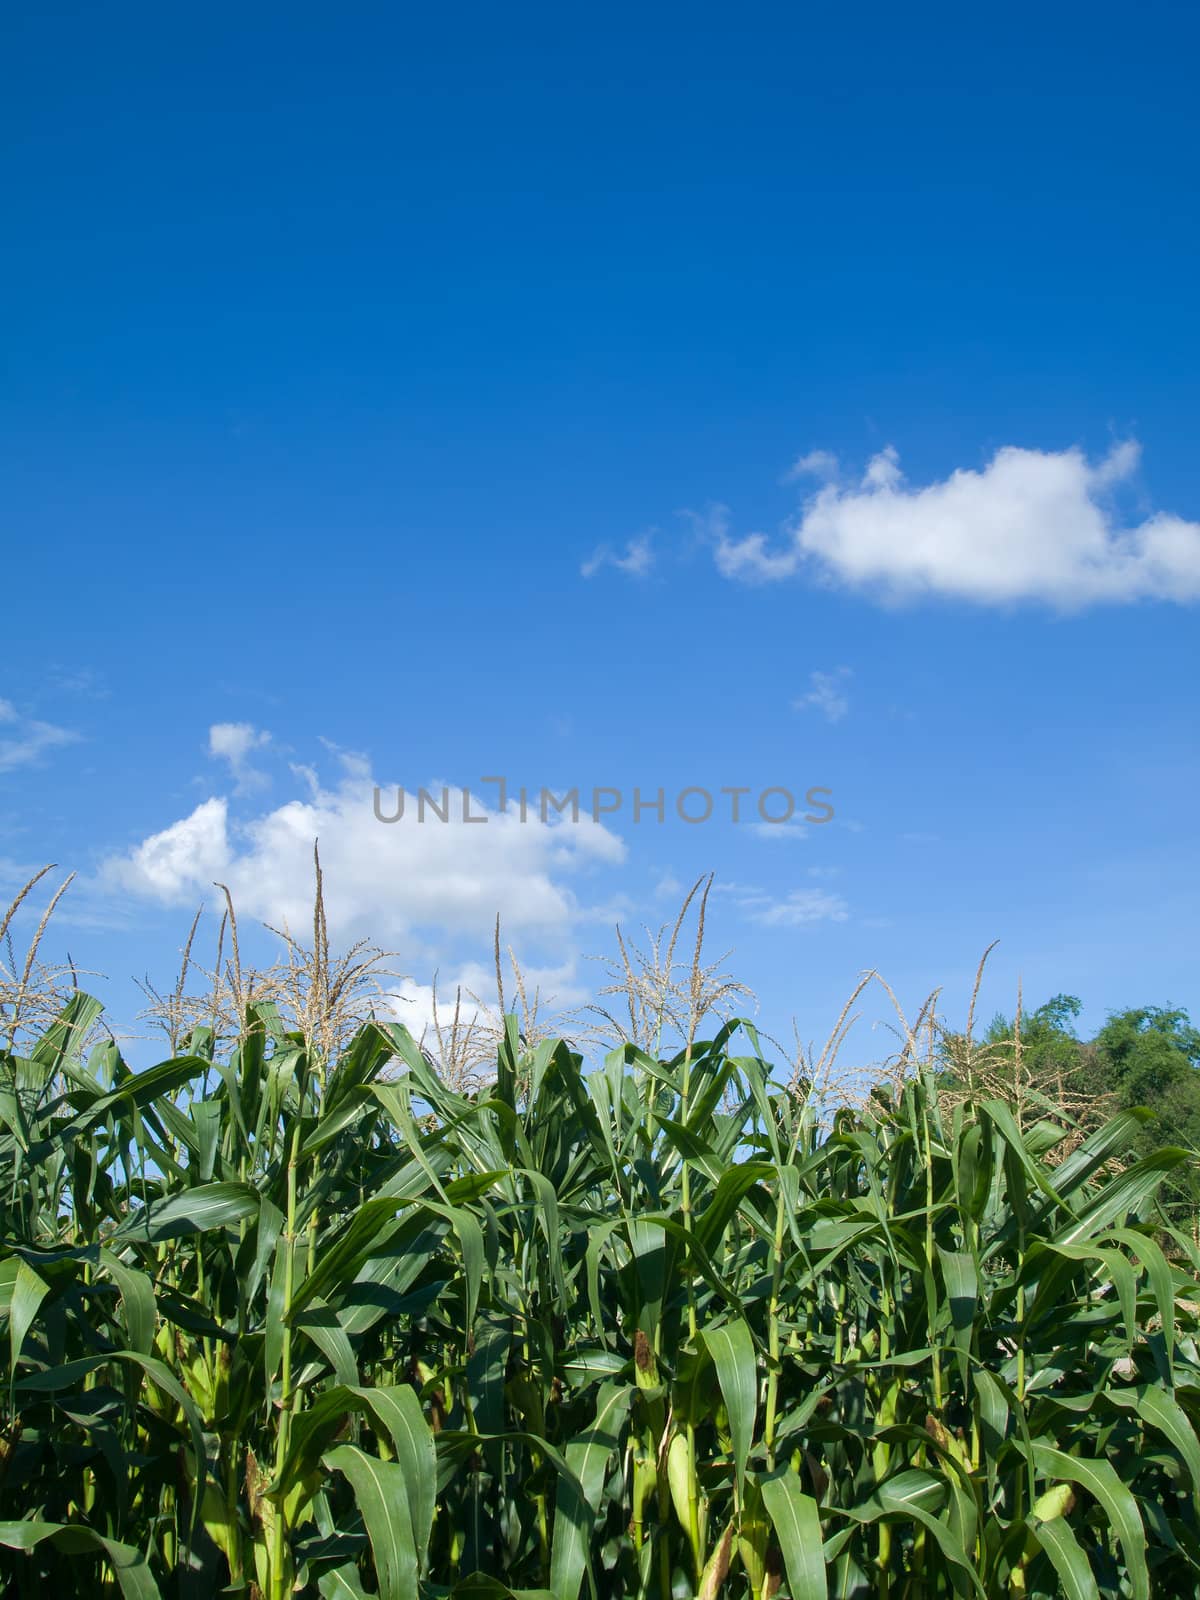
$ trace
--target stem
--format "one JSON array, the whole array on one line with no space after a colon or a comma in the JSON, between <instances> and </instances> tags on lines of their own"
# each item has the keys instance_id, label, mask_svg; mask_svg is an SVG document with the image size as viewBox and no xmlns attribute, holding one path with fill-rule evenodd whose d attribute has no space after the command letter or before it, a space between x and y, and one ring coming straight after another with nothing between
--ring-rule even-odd
<instances>
[{"instance_id":1,"label":"stem","mask_svg":"<svg viewBox=\"0 0 1200 1600\"><path fill-rule=\"evenodd\" d=\"M777 1198L776 1224L773 1245L773 1262L772 1287L769 1310L768 1339L770 1366L768 1375L764 1435L768 1470L773 1470L775 1463L775 1440L780 1359L779 1306L783 1266L783 1244L785 1228L784 1189L781 1183Z\"/></svg>"},{"instance_id":2,"label":"stem","mask_svg":"<svg viewBox=\"0 0 1200 1600\"><path fill-rule=\"evenodd\" d=\"M929 1088L927 1082L922 1082L922 1123L923 1127L926 1189L925 1224L926 1242L926 1271L932 1278L934 1254L934 1194L933 1163L928 1102ZM930 1341L933 1350L932 1363L934 1410L940 1418L944 1403L941 1352L932 1337L932 1319L934 1308L932 1302L928 1308L930 1319Z\"/></svg>"},{"instance_id":3,"label":"stem","mask_svg":"<svg viewBox=\"0 0 1200 1600\"><path fill-rule=\"evenodd\" d=\"M1016 1394L1019 1401L1024 1404L1026 1389L1025 1340L1025 1288L1023 1283L1018 1286L1016 1308L1017 1327L1016 1331L1017 1353L1017 1371ZM1018 1219L1018 1272L1023 1267L1025 1252L1025 1226L1023 1216Z\"/></svg>"},{"instance_id":4,"label":"stem","mask_svg":"<svg viewBox=\"0 0 1200 1600\"><path fill-rule=\"evenodd\" d=\"M280 1415L275 1461L275 1477L278 1485L289 1447L294 1396L292 1392L292 1332L289 1315L295 1284L295 1229L297 1205L297 1171L299 1163L301 1120L298 1114L293 1127L288 1165L286 1230L285 1234L284 1315L281 1356ZM271 1600L286 1600L289 1588L284 1568L287 1539L281 1492L273 1526L270 1566Z\"/></svg>"},{"instance_id":5,"label":"stem","mask_svg":"<svg viewBox=\"0 0 1200 1600\"><path fill-rule=\"evenodd\" d=\"M690 1419L685 1427L691 1467L688 1498L689 1532L693 1558L695 1582L700 1583L704 1565L704 1554L701 1544L698 1480L695 1468L697 1457L695 1427ZM682 1159L681 1186L682 1227L689 1238L692 1230L690 1172L688 1160L685 1155ZM698 1327L694 1281L689 1250L687 1265L687 1303L689 1342L695 1348ZM684 1055L680 1121L686 1125L690 1096L690 1071L693 1042L689 1035Z\"/></svg>"}]
</instances>

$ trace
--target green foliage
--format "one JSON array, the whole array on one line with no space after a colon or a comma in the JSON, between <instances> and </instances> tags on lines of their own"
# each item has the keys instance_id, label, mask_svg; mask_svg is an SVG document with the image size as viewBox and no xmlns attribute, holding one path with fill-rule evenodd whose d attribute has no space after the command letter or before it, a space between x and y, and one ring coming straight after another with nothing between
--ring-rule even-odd
<instances>
[{"instance_id":1,"label":"green foliage","mask_svg":"<svg viewBox=\"0 0 1200 1600\"><path fill-rule=\"evenodd\" d=\"M732 1025L665 1061L626 1045L593 1070L559 1040L526 1049L510 1021L490 1087L468 1096L446 1087L404 1029L369 1024L331 1061L259 1006L227 1059L197 1030L189 1052L135 1076L111 1046L80 1056L82 1000L25 1055L0 1055L0 1313L7 1322L8 1377L0 1399L0 1568L8 1593L213 1596L644 1597L1131 1596L1200 1594L1200 1362L1195 1251L1159 1214L1157 1191L1191 1166L1183 1150L1139 1150L1146 1115L1124 1112L1064 1156L1060 1127L1016 1115L1002 1096L946 1097L929 1069L830 1127L776 1082L749 1027ZM1132 1083L1192 1048L1183 1018L1116 1019L1098 1053ZM1058 1049L1070 1015L1046 1014L1047 1048Z\"/></svg>"},{"instance_id":2,"label":"green foliage","mask_svg":"<svg viewBox=\"0 0 1200 1600\"><path fill-rule=\"evenodd\" d=\"M1014 1103L1021 1102L1035 1114L1063 1112L1086 1128L1116 1112L1144 1106L1150 1113L1134 1138L1134 1149L1146 1156L1167 1143L1200 1153L1200 1034L1183 1010L1147 1006L1113 1013L1092 1040L1079 1040L1074 1027L1082 1006L1074 996L1058 995L1017 1024L1001 1015L993 1019L973 1060L987 1062L982 1074L989 1090ZM1200 1168L1189 1162L1167 1176L1163 1191L1169 1214L1181 1225L1193 1228L1200 1203ZM951 1080L959 1081L958 1061L965 1055L951 1050Z\"/></svg>"}]
</instances>

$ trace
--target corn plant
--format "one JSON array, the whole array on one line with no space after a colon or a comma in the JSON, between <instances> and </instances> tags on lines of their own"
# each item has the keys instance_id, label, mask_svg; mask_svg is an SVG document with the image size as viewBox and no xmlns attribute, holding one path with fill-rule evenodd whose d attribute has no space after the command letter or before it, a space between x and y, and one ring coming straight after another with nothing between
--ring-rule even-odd
<instances>
[{"instance_id":1,"label":"corn plant","mask_svg":"<svg viewBox=\"0 0 1200 1600\"><path fill-rule=\"evenodd\" d=\"M664 1059L629 1041L592 1066L561 1039L528 1045L508 1018L490 1083L469 1093L447 1085L403 1027L369 1021L340 1049L289 1028L271 1002L252 1002L232 1049L195 1026L168 1061L134 1074L111 1041L85 1051L98 1003L78 993L39 1038L0 1053L0 1310L8 1324L8 1380L0 1400L0 1570L10 1595L348 1596L635 1600L1068 1595L1072 1600L1200 1594L1200 1374L1194 1249L1161 1222L1154 1195L1183 1152L1128 1159L1137 1113L1113 1119L1064 1156L1063 1126L1052 1118L1020 1127L1002 1100L946 1099L930 1066L826 1124L800 1086L781 1087L751 1026L730 1021Z\"/></svg>"}]
</instances>

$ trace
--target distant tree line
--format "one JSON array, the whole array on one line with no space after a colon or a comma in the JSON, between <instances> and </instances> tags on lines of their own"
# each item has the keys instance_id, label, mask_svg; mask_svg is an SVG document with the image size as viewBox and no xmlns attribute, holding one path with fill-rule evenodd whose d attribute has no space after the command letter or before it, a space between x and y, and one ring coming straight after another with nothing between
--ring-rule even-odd
<instances>
[{"instance_id":1,"label":"distant tree line","mask_svg":"<svg viewBox=\"0 0 1200 1600\"><path fill-rule=\"evenodd\" d=\"M1092 1039L1080 1038L1076 1026L1082 1007L1077 996L1058 994L1031 1013L1014 1018L997 1013L979 1040L969 1045L962 1034L945 1037L943 1083L949 1087L990 1092L1009 1102L1023 1126L1047 1116L1075 1125L1082 1134L1120 1111L1142 1106L1151 1113L1134 1138L1139 1155L1172 1145L1200 1155L1200 1032L1184 1009L1148 1006L1113 1012ZM1170 1175L1164 1193L1176 1221L1196 1232L1200 1215L1200 1162L1183 1164Z\"/></svg>"}]
</instances>

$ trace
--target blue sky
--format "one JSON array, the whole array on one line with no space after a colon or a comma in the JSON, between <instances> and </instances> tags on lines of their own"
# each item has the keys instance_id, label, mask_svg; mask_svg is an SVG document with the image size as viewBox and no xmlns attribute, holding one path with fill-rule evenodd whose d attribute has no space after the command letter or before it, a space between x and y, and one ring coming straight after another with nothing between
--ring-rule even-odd
<instances>
[{"instance_id":1,"label":"blue sky","mask_svg":"<svg viewBox=\"0 0 1200 1600\"><path fill-rule=\"evenodd\" d=\"M125 1019L136 1009L131 975L170 970L192 909L224 875L250 917L299 914L312 831L320 831L338 934L374 933L419 985L474 973L499 910L521 955L567 1001L586 996L613 922L658 924L699 872L716 872L711 938L759 993L767 1026L823 1035L860 970L878 966L911 1003L939 983L960 1015L980 951L997 937L984 1010L1076 991L1088 1026L1119 1005L1174 1002L1196 1010L1197 607L1200 603L1196 157L1195 8L1153 4L1004 8L560 8L209 9L18 7L8 27L4 153L6 318L0 464L9 602L0 683L0 866L7 881L50 859L80 870L56 932ZM835 820L810 827L634 822L628 805L600 826L381 827L369 812L372 785L469 784L495 773L533 789L748 787L830 788Z\"/></svg>"}]
</instances>

